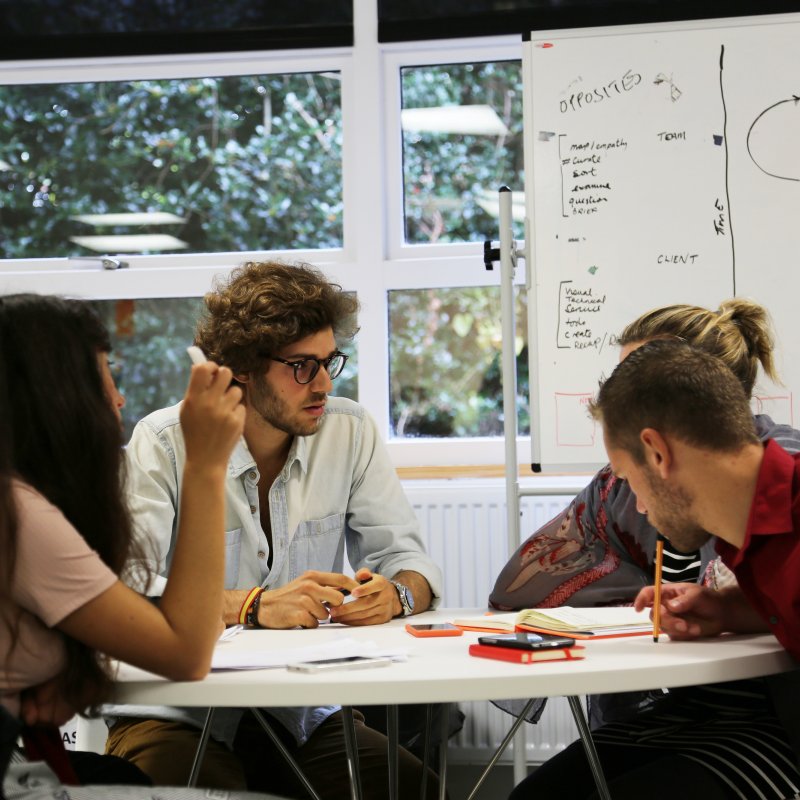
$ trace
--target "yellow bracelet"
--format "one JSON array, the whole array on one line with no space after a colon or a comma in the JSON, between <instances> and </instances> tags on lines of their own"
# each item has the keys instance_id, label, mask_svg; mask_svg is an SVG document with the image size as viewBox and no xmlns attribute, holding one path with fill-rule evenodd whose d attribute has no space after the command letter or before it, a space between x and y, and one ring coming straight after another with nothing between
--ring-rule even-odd
<instances>
[{"instance_id":1,"label":"yellow bracelet","mask_svg":"<svg viewBox=\"0 0 800 800\"><path fill-rule=\"evenodd\" d=\"M256 598L263 591L262 587L255 587L249 591L241 607L238 617L238 623L244 625L246 622L247 614L252 604Z\"/></svg>"},{"instance_id":2,"label":"yellow bracelet","mask_svg":"<svg viewBox=\"0 0 800 800\"><path fill-rule=\"evenodd\" d=\"M263 588L259 593L257 593L248 610L246 613L246 625L253 627L260 628L264 627L259 623L259 611L261 598L263 597L264 592Z\"/></svg>"}]
</instances>

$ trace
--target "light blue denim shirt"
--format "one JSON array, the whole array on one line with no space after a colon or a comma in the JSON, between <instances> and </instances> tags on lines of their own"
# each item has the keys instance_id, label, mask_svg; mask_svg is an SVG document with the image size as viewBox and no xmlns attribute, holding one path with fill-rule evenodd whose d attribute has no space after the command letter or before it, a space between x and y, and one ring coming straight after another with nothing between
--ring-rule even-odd
<instances>
[{"instance_id":1,"label":"light blue denim shirt","mask_svg":"<svg viewBox=\"0 0 800 800\"><path fill-rule=\"evenodd\" d=\"M235 449L229 463L226 491L226 589L248 589L259 584L270 590L285 585L310 569L343 573L345 550L353 571L363 567L390 578L403 569L421 573L430 584L436 605L442 593L442 572L426 554L419 533L419 526L373 420L361 406L347 399L331 397L316 435L295 438L286 462L269 491L269 508L274 550L272 569L268 569L268 542L260 520L257 467L243 439ZM162 594L174 552L185 450L177 405L151 413L137 424L127 449L129 502L136 527L148 554L147 565L154 576L148 594ZM269 709L270 714L281 721L301 744L338 707ZM203 724L205 710L156 708L110 707L107 713L175 719ZM231 744L242 711L235 709L218 709L212 731L215 738Z\"/></svg>"}]
</instances>

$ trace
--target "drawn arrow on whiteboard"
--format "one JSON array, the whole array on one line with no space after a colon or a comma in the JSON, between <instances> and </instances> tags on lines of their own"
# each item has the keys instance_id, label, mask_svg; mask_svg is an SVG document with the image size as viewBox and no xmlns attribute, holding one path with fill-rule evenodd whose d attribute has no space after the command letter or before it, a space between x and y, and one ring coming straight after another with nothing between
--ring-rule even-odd
<instances>
[{"instance_id":1,"label":"drawn arrow on whiteboard","mask_svg":"<svg viewBox=\"0 0 800 800\"><path fill-rule=\"evenodd\" d=\"M756 167L769 176L783 180L800 181L800 104L800 95L793 94L791 98L779 101L765 109L759 114L749 128L747 136L747 151Z\"/></svg>"}]
</instances>

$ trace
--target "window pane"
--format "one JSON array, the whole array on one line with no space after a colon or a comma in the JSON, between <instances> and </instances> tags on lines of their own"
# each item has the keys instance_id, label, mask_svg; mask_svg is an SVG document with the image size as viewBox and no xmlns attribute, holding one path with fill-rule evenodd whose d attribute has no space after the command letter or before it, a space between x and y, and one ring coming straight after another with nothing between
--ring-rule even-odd
<instances>
[{"instance_id":1,"label":"window pane","mask_svg":"<svg viewBox=\"0 0 800 800\"><path fill-rule=\"evenodd\" d=\"M391 405L392 434L397 437L434 437L498 436L503 434L501 354L502 343L499 287L485 287L402 291L392 291L389 296ZM524 327L525 307L521 295L517 300L517 333L516 337L519 429L521 433L529 432L527 347Z\"/></svg>"},{"instance_id":2,"label":"window pane","mask_svg":"<svg viewBox=\"0 0 800 800\"><path fill-rule=\"evenodd\" d=\"M0 258L76 257L104 253L217 252L250 250L342 247L341 105L338 73L303 73L299 74L73 84L0 86Z\"/></svg>"},{"instance_id":3,"label":"window pane","mask_svg":"<svg viewBox=\"0 0 800 800\"><path fill-rule=\"evenodd\" d=\"M502 184L509 186L515 194L515 237L524 238L523 228L524 206L521 65L518 61L405 68L401 69L405 218L405 239L409 244L465 242L497 238L497 191Z\"/></svg>"},{"instance_id":4,"label":"window pane","mask_svg":"<svg viewBox=\"0 0 800 800\"><path fill-rule=\"evenodd\" d=\"M186 348L193 341L196 322L202 311L202 298L166 298L127 300L99 301L94 303L111 334L113 352L111 358L118 366L116 378L118 387L126 399L126 405L122 412L127 441L137 421L152 411L178 402L184 395L191 367ZM354 344L345 342L340 348L350 357L343 372L334 383L334 394L357 400L357 349Z\"/></svg>"}]
</instances>

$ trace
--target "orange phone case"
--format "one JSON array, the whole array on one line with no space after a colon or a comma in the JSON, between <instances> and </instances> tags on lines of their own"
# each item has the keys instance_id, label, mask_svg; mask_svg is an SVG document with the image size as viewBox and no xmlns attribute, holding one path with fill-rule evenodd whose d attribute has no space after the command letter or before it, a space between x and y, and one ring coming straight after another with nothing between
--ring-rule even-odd
<instances>
[{"instance_id":1,"label":"orange phone case","mask_svg":"<svg viewBox=\"0 0 800 800\"><path fill-rule=\"evenodd\" d=\"M414 636L423 638L430 637L440 637L459 636L463 634L463 632L460 628L456 627L444 629L420 630L413 623L408 623L404 626L407 632Z\"/></svg>"}]
</instances>

